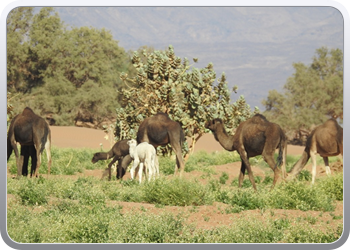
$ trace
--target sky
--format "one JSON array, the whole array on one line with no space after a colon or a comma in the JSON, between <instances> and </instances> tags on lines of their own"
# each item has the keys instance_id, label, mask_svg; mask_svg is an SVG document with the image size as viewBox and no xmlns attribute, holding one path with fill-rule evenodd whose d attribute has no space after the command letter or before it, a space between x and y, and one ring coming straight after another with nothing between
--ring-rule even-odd
<instances>
[{"instance_id":1,"label":"sky","mask_svg":"<svg viewBox=\"0 0 350 250\"><path fill-rule=\"evenodd\" d=\"M301 62L309 66L317 48L324 47L331 49L339 48L343 50L343 19L341 14L336 8L315 6L309 7L204 7L195 7L98 7L56 8L61 18L65 23L76 27L85 26L110 30L115 39L119 41L119 45L128 50L135 50L144 45L159 50L165 50L171 44L174 48L176 55L182 58L187 57L191 62L193 58L199 58L198 62L192 67L203 68L209 63L213 63L218 78L225 72L229 89L238 86L238 93L231 93L231 101L235 100L242 94L252 109L256 106L263 112L262 100L267 98L269 91L273 89L281 92L286 81L294 72L293 63Z\"/></svg>"}]
</instances>

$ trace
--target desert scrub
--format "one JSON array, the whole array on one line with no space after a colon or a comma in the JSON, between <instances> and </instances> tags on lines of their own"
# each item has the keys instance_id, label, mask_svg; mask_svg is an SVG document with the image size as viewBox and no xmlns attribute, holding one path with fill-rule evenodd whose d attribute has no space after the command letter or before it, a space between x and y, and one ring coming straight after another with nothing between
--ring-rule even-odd
<instances>
[{"instance_id":1,"label":"desert scrub","mask_svg":"<svg viewBox=\"0 0 350 250\"><path fill-rule=\"evenodd\" d=\"M223 172L220 177L219 180L220 184L225 184L228 179L229 179L229 175L225 172Z\"/></svg>"},{"instance_id":2,"label":"desert scrub","mask_svg":"<svg viewBox=\"0 0 350 250\"><path fill-rule=\"evenodd\" d=\"M232 205L226 211L226 213L238 213L245 210L251 210L265 208L267 207L267 204L265 200L266 198L266 193L261 191L261 189L258 193L251 189L237 189L233 191L229 191L226 189L227 190L222 190L218 193L216 197L217 197L218 201Z\"/></svg>"},{"instance_id":3,"label":"desert scrub","mask_svg":"<svg viewBox=\"0 0 350 250\"><path fill-rule=\"evenodd\" d=\"M123 181L123 180L118 183L112 182L102 182L101 187L101 188L108 199L113 200L119 201L134 202L143 202L144 200L143 196L144 182L140 185L137 180L131 180Z\"/></svg>"},{"instance_id":4,"label":"desert scrub","mask_svg":"<svg viewBox=\"0 0 350 250\"><path fill-rule=\"evenodd\" d=\"M198 205L211 204L214 200L214 198L207 187L201 184L195 180L189 180L182 178L175 178L169 179L162 177L151 182L147 183L143 186L144 200L149 203L154 203L166 205L184 206L193 205Z\"/></svg>"},{"instance_id":5,"label":"desert scrub","mask_svg":"<svg viewBox=\"0 0 350 250\"><path fill-rule=\"evenodd\" d=\"M334 242L338 240L342 234L343 230L342 225L340 225L335 229L330 228L326 228L322 230L311 227L306 223L299 223L292 227L288 230L286 232L282 237L281 241L287 243L330 243Z\"/></svg>"},{"instance_id":6,"label":"desert scrub","mask_svg":"<svg viewBox=\"0 0 350 250\"><path fill-rule=\"evenodd\" d=\"M317 182L315 185L311 186L309 182L293 181L276 185L274 189L270 190L270 185L262 183L259 186L258 192L256 192L251 188L238 188L222 189L218 184L214 185L216 182L209 183L212 191L215 196L215 200L227 204L231 205L230 208L226 209L226 213L237 213L245 210L270 208L273 209L296 209L304 211L310 210L323 211L333 211L335 207L334 199L332 194L325 192L322 187L332 187L337 185L334 183L341 183L340 178L334 177L334 179L328 179L329 183L325 182Z\"/></svg>"},{"instance_id":7,"label":"desert scrub","mask_svg":"<svg viewBox=\"0 0 350 250\"><path fill-rule=\"evenodd\" d=\"M98 180L92 177L79 177L74 183L74 185L72 189L68 190L66 194L67 196L64 198L68 198L74 200L78 200L81 204L86 205L99 205L97 204L104 205L105 203L106 197L104 193L99 184Z\"/></svg>"},{"instance_id":8,"label":"desert scrub","mask_svg":"<svg viewBox=\"0 0 350 250\"><path fill-rule=\"evenodd\" d=\"M185 216L181 214L176 215L164 212L158 215L135 212L131 212L121 216L116 220L111 221L109 229L109 242L124 243L133 243L137 242L142 243L164 243L179 242L180 235L188 231L189 227L184 225Z\"/></svg>"},{"instance_id":9,"label":"desert scrub","mask_svg":"<svg viewBox=\"0 0 350 250\"><path fill-rule=\"evenodd\" d=\"M318 183L317 183L320 188L327 194L337 200L342 201L343 199L343 173L334 173L330 176L328 176L321 179L319 179Z\"/></svg>"},{"instance_id":10,"label":"desert scrub","mask_svg":"<svg viewBox=\"0 0 350 250\"><path fill-rule=\"evenodd\" d=\"M228 225L209 229L198 229L195 224L189 224L187 220L189 215L180 213L176 215L166 212L156 214L138 211L122 211L120 206L107 206L85 205L69 200L61 200L49 205L45 204L38 210L25 206L19 201L11 200L7 215L7 227L9 235L15 242L28 243L146 243L247 243L316 242L333 242L341 236L342 230L341 221L337 229L317 227L303 220L292 223L286 218L274 220L270 218L258 224L256 216L237 218Z\"/></svg>"},{"instance_id":11,"label":"desert scrub","mask_svg":"<svg viewBox=\"0 0 350 250\"><path fill-rule=\"evenodd\" d=\"M327 211L333 211L335 206L334 204L334 200L328 195L317 185L311 186L309 182L292 181L284 184L278 185L278 188L274 188L267 197L267 203L271 208L288 209L298 209L304 211L310 210Z\"/></svg>"},{"instance_id":12,"label":"desert scrub","mask_svg":"<svg viewBox=\"0 0 350 250\"><path fill-rule=\"evenodd\" d=\"M47 198L48 192L43 180L42 177L38 179L33 179L21 178L20 184L18 189L15 193L20 197L22 204L27 205L39 205L46 204L47 202Z\"/></svg>"}]
</instances>

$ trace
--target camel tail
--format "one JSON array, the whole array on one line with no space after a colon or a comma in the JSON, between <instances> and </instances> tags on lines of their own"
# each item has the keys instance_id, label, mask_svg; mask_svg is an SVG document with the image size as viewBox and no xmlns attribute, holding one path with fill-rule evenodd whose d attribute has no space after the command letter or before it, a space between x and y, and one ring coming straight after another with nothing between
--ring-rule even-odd
<instances>
[{"instance_id":1,"label":"camel tail","mask_svg":"<svg viewBox=\"0 0 350 250\"><path fill-rule=\"evenodd\" d=\"M284 153L286 150L286 138L282 130L280 132L280 133L279 152L277 157L277 161L275 166L274 169L277 167L282 165L283 168L285 168L285 162L282 161L285 161L285 157ZM285 169L283 169L281 170L285 172Z\"/></svg>"},{"instance_id":2,"label":"camel tail","mask_svg":"<svg viewBox=\"0 0 350 250\"><path fill-rule=\"evenodd\" d=\"M181 127L180 132L180 144L182 150L182 148L185 140L185 136L183 131Z\"/></svg>"},{"instance_id":3,"label":"camel tail","mask_svg":"<svg viewBox=\"0 0 350 250\"><path fill-rule=\"evenodd\" d=\"M283 163L283 155L285 144L285 139L283 139L280 141L279 148L279 152L277 157L277 161L275 167L274 167L276 170L276 167L281 166Z\"/></svg>"},{"instance_id":4,"label":"camel tail","mask_svg":"<svg viewBox=\"0 0 350 250\"><path fill-rule=\"evenodd\" d=\"M8 137L7 142L7 161L8 161L13 151L13 147L12 147L10 139Z\"/></svg>"}]
</instances>

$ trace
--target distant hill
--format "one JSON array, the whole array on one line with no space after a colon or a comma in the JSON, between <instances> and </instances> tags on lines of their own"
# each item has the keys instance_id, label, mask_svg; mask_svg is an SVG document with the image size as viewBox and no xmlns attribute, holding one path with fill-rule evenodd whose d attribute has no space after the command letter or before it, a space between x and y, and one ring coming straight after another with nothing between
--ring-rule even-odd
<instances>
[{"instance_id":1,"label":"distant hill","mask_svg":"<svg viewBox=\"0 0 350 250\"><path fill-rule=\"evenodd\" d=\"M56 7L61 18L66 24L74 26L89 26L97 28L105 28L111 31L115 39L119 41L119 45L128 50L135 50L144 45L162 50L173 44L177 56L190 58L198 57L200 62L194 65L199 68L206 66L209 62L213 63L218 77L225 71L230 88L238 84L238 95L243 94L251 106L258 106L262 110L261 100L267 97L268 91L272 89L281 90L287 78L293 74L292 62L310 63L316 49L322 46L343 49L343 20L340 12L331 7L171 7ZM234 100L238 96L232 96Z\"/></svg>"}]
</instances>

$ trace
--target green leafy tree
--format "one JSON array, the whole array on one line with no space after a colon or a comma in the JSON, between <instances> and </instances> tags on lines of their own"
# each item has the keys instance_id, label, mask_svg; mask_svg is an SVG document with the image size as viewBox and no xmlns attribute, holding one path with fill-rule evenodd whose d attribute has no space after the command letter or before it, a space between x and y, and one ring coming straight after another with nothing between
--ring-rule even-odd
<instances>
[{"instance_id":1,"label":"green leafy tree","mask_svg":"<svg viewBox=\"0 0 350 250\"><path fill-rule=\"evenodd\" d=\"M189 149L194 149L194 145L198 140L206 131L205 127L205 122L213 118L222 118L225 122L227 129L232 132L235 127L242 121L250 117L252 113L249 107L242 96L234 103L230 103L230 91L228 90L225 73L216 81L216 75L212 63L209 63L207 67L200 69L192 67L187 58L181 59L175 55L173 47L169 46L168 50L162 51L154 51L152 52L144 50L140 56L137 50L135 51L132 58L132 62L138 74L133 78L129 78L127 74L122 74L121 77L125 83L125 87L120 90L122 98L122 108L117 108L116 136L117 140L128 138L135 138L138 127L145 118L154 115L159 112L163 112L169 115L172 120L179 122L182 126L186 137L190 138L192 142ZM163 152L167 153L169 148L165 148Z\"/></svg>"},{"instance_id":2,"label":"green leafy tree","mask_svg":"<svg viewBox=\"0 0 350 250\"><path fill-rule=\"evenodd\" d=\"M29 76L28 63L28 45L26 39L30 26L30 22L32 18L33 14L33 7L19 7L12 10L9 14L6 21L7 37L7 88L16 91L25 89L26 82L25 79Z\"/></svg>"},{"instance_id":3,"label":"green leafy tree","mask_svg":"<svg viewBox=\"0 0 350 250\"><path fill-rule=\"evenodd\" d=\"M104 29L99 29L84 27L67 29L52 7L44 7L36 14L32 16L32 8L19 8L12 11L9 16L7 24L8 36L8 77L7 86L16 97L13 103L14 113L20 113L25 106L29 106L37 113L43 116L49 114L53 117L57 125L83 124L92 127L102 127L103 122L111 123L115 116L115 107L119 107L119 98L117 90L122 82L119 77L120 72L126 72L131 76L135 75L130 59L124 49L118 46L118 41L114 40L111 32Z\"/></svg>"},{"instance_id":4,"label":"green leafy tree","mask_svg":"<svg viewBox=\"0 0 350 250\"><path fill-rule=\"evenodd\" d=\"M327 48L323 47L316 50L316 53L310 66L307 66L302 63L294 63L293 66L295 70L293 76L289 77L284 87L284 92L280 93L275 90L270 90L267 99L262 102L266 109L265 114L267 118L281 125L287 133L291 139L295 138L299 139L303 134L307 134L314 126L324 122L331 117L337 119L343 120L343 54L341 50L337 49L328 50Z\"/></svg>"},{"instance_id":5,"label":"green leafy tree","mask_svg":"<svg viewBox=\"0 0 350 250\"><path fill-rule=\"evenodd\" d=\"M39 13L33 16L32 24L29 33L29 49L28 56L30 61L29 68L30 73L30 77L27 78L28 88L31 89L36 86L40 85L44 83L44 78L52 76L55 70L55 66L52 62L56 56L56 50L55 52L56 42L61 38L63 31L63 24L58 15L57 12L54 12L54 8L50 7L45 7L40 9Z\"/></svg>"}]
</instances>

